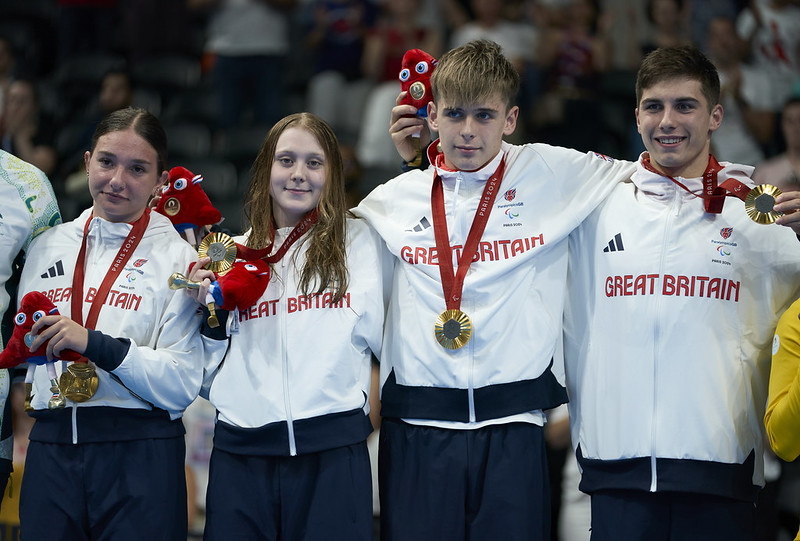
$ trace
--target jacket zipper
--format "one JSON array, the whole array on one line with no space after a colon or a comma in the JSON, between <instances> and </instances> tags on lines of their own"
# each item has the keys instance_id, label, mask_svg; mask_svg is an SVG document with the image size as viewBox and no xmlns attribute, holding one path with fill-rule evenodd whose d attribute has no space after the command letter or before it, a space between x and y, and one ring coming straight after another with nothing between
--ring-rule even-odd
<instances>
[{"instance_id":1,"label":"jacket zipper","mask_svg":"<svg viewBox=\"0 0 800 541\"><path fill-rule=\"evenodd\" d=\"M469 420L470 424L476 422L475 406L474 399L474 372L475 368L474 363L473 344L473 339L467 345L469 350L468 387L468 400ZM456 174L456 179L453 191L453 201L452 205L453 213L453 222L458 221L458 232L469 232L465 225L465 221L468 217L462 212L457 212L459 204L458 196L463 179L462 171ZM466 239L466 235L462 235L462 239ZM462 308L464 308L463 303L463 293L462 296ZM463 246L462 248L462 258L463 256Z\"/></svg>"},{"instance_id":2,"label":"jacket zipper","mask_svg":"<svg viewBox=\"0 0 800 541\"><path fill-rule=\"evenodd\" d=\"M96 247L103 246L100 238L101 230L97 224L91 224L87 237L87 243L93 236L95 243L94 248L92 251L92 256L91 266L96 268L100 254L100 250ZM77 405L72 404L71 421L72 419L72 444L78 444L77 410L78 409ZM77 299L81 306L83 306L83 299ZM62 363L62 367L66 369L66 363Z\"/></svg>"},{"instance_id":3,"label":"jacket zipper","mask_svg":"<svg viewBox=\"0 0 800 541\"><path fill-rule=\"evenodd\" d=\"M290 401L289 384L289 367L287 347L287 315L284 307L284 303L281 303L280 314L282 365L283 381L284 399L289 445L289 451L291 456L296 456L297 452ZM284 284L287 284L286 274L287 276L286 267L289 254L285 254L280 262L281 272L281 278Z\"/></svg>"},{"instance_id":4,"label":"jacket zipper","mask_svg":"<svg viewBox=\"0 0 800 541\"><path fill-rule=\"evenodd\" d=\"M652 421L650 462L651 466L651 475L650 492L656 492L658 488L656 435L657 429L657 402L658 398L657 373L657 367L659 359L659 349L658 345L660 308L662 299L661 294L656 299L654 314L655 320L653 338L653 378L652 382L653 388ZM675 189L673 200L668 211L663 233L660 260L659 276L664 276L665 263L669 234L674 217L679 215L681 204L681 194Z\"/></svg>"},{"instance_id":5,"label":"jacket zipper","mask_svg":"<svg viewBox=\"0 0 800 541\"><path fill-rule=\"evenodd\" d=\"M77 417L77 405L72 405L72 443L77 445L78 441Z\"/></svg>"}]
</instances>

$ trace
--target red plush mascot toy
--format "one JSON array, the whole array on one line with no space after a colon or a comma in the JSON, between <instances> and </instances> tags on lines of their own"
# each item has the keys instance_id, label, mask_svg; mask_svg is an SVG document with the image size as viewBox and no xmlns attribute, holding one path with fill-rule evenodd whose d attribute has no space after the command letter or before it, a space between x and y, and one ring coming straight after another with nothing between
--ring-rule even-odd
<instances>
[{"instance_id":1,"label":"red plush mascot toy","mask_svg":"<svg viewBox=\"0 0 800 541\"><path fill-rule=\"evenodd\" d=\"M410 49L404 55L402 61L402 68L399 74L399 79L401 83L401 90L407 92L400 104L408 104L417 108L417 116L427 118L427 104L433 100L430 79L437 62L431 55L419 49ZM418 156L408 165L415 166L421 165L422 156L417 135L414 140Z\"/></svg>"},{"instance_id":2,"label":"red plush mascot toy","mask_svg":"<svg viewBox=\"0 0 800 541\"><path fill-rule=\"evenodd\" d=\"M217 307L230 311L236 309L243 310L252 306L264 292L269 282L270 274L269 264L264 259L255 259L251 261L236 259L229 270L225 272L215 273L216 279L210 286L206 297L206 301L210 314L208 321L209 326L218 327L218 322L215 311ZM199 287L200 283L191 281L181 274L176 273L170 277L169 284L172 289L189 288Z\"/></svg>"},{"instance_id":3,"label":"red plush mascot toy","mask_svg":"<svg viewBox=\"0 0 800 541\"><path fill-rule=\"evenodd\" d=\"M189 243L196 246L197 242L197 236L195 230L218 223L222 219L221 214L212 204L200 185L203 180L202 175L193 173L184 167L176 166L170 170L168 183L164 186L155 210L169 218L177 231L183 235Z\"/></svg>"},{"instance_id":4,"label":"red plush mascot toy","mask_svg":"<svg viewBox=\"0 0 800 541\"><path fill-rule=\"evenodd\" d=\"M268 284L270 276L270 268L268 263L262 259L257 259L252 261L236 260L230 270L223 274L218 275L216 280L209 289L209 295L214 301L209 300L207 304L212 315L209 319L209 325L213 327L216 317L214 313L215 305L227 310L243 310L252 306L264 292Z\"/></svg>"},{"instance_id":5,"label":"red plush mascot toy","mask_svg":"<svg viewBox=\"0 0 800 541\"><path fill-rule=\"evenodd\" d=\"M15 326L7 347L0 354L0 368L13 368L27 361L28 365L25 379L26 387L26 396L25 403L26 409L30 409L30 403L34 373L37 365L46 365L51 385L50 389L53 394L48 403L48 409L64 408L66 402L58 384L54 362L48 362L46 354L47 342L32 353L29 348L36 336L29 334L34 323L46 315L55 315L59 313L56 307L45 295L38 291L33 291L28 293L21 299L20 308L14 318ZM82 357L77 352L65 349L62 353L62 361L79 361Z\"/></svg>"}]
</instances>

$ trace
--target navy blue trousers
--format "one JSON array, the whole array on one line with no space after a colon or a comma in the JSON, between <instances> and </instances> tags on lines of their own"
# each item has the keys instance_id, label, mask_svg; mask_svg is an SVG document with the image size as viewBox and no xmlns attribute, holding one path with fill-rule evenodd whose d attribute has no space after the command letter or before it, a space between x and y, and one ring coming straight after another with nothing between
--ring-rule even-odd
<instances>
[{"instance_id":1,"label":"navy blue trousers","mask_svg":"<svg viewBox=\"0 0 800 541\"><path fill-rule=\"evenodd\" d=\"M592 494L591 505L591 541L598 541L709 541L755 541L755 507L753 502L730 499L712 495L672 492L649 492L633 490L604 490Z\"/></svg>"},{"instance_id":2,"label":"navy blue trousers","mask_svg":"<svg viewBox=\"0 0 800 541\"><path fill-rule=\"evenodd\" d=\"M184 463L185 457L184 437L175 438L89 443L74 445L31 441L27 453L20 498L21 540L26 541L57 539L73 541L98 541L185 540L187 536L187 499Z\"/></svg>"},{"instance_id":3,"label":"navy blue trousers","mask_svg":"<svg viewBox=\"0 0 800 541\"><path fill-rule=\"evenodd\" d=\"M211 541L257 540L274 541L370 541L372 537L372 488L369 456L365 442L352 445L293 457L256 456L234 454L214 448L211 455L204 539Z\"/></svg>"},{"instance_id":4,"label":"navy blue trousers","mask_svg":"<svg viewBox=\"0 0 800 541\"><path fill-rule=\"evenodd\" d=\"M474 430L454 430L416 426L394 419L384 419L381 427L379 453L379 477L381 508L381 539L385 541L453 541L501 539L505 541L550 541L550 508L548 475L542 426L525 423L513 423L486 427Z\"/></svg>"}]
</instances>

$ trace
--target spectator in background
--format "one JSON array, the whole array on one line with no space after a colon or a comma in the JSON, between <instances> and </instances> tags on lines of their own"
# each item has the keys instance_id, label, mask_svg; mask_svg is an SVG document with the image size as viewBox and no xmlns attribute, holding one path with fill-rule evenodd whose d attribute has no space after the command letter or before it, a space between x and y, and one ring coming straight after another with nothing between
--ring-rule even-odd
<instances>
[{"instance_id":1,"label":"spectator in background","mask_svg":"<svg viewBox=\"0 0 800 541\"><path fill-rule=\"evenodd\" d=\"M610 43L605 32L610 19L602 14L597 0L570 0L561 7L553 7L551 24L543 33L537 53L537 62L546 79L544 91L534 110L532 120L539 139L550 144L573 147L585 151L596 149L603 126L597 111L598 89L599 78L610 66Z\"/></svg>"},{"instance_id":2,"label":"spectator in background","mask_svg":"<svg viewBox=\"0 0 800 541\"><path fill-rule=\"evenodd\" d=\"M65 172L63 194L67 196L67 200L62 202L62 211L66 219L72 219L84 208L91 203L91 195L88 188L88 179L85 173L85 167L83 152L90 142L97 124L109 113L133 105L133 81L130 73L123 69L110 69L102 78L98 95L89 105L78 122L81 127L68 146L63 147L59 144L62 162L60 169Z\"/></svg>"},{"instance_id":3,"label":"spectator in background","mask_svg":"<svg viewBox=\"0 0 800 541\"><path fill-rule=\"evenodd\" d=\"M3 98L15 74L16 64L15 56L12 43L4 37L0 36L0 121L2 117L2 110Z\"/></svg>"},{"instance_id":4,"label":"spectator in background","mask_svg":"<svg viewBox=\"0 0 800 541\"><path fill-rule=\"evenodd\" d=\"M100 111L104 116L110 112L130 106L133 100L133 85L130 73L124 70L117 69L113 69L106 73L102 80L98 102Z\"/></svg>"},{"instance_id":5,"label":"spectator in background","mask_svg":"<svg viewBox=\"0 0 800 541\"><path fill-rule=\"evenodd\" d=\"M758 183L766 183L774 185L782 191L800 191L800 94L789 99L783 107L781 121L781 126L786 146L785 152L757 165L753 175L754 180Z\"/></svg>"},{"instance_id":6,"label":"spectator in background","mask_svg":"<svg viewBox=\"0 0 800 541\"><path fill-rule=\"evenodd\" d=\"M470 0L470 6L475 17L454 30L449 42L450 48L458 47L474 40L485 39L492 41L501 46L504 56L509 59L518 72L523 76L526 66L532 62L538 39L537 30L532 24L509 20L506 15L507 2L503 0Z\"/></svg>"},{"instance_id":7,"label":"spectator in background","mask_svg":"<svg viewBox=\"0 0 800 541\"><path fill-rule=\"evenodd\" d=\"M711 20L717 17L725 17L735 20L741 11L751 0L703 0L701 1L688 1L686 4L688 11L686 23L689 27L691 40L694 45L704 52L707 51L707 44L708 30Z\"/></svg>"},{"instance_id":8,"label":"spectator in background","mask_svg":"<svg viewBox=\"0 0 800 541\"><path fill-rule=\"evenodd\" d=\"M736 22L737 32L749 45L749 56L748 61L762 78L768 82L763 98L770 109L777 114L791 94L793 85L800 75L800 8L795 0L753 0L746 9L742 11ZM776 124L773 124L773 141L780 142L780 134ZM777 152L774 147L766 149L768 154Z\"/></svg>"},{"instance_id":9,"label":"spectator in background","mask_svg":"<svg viewBox=\"0 0 800 541\"><path fill-rule=\"evenodd\" d=\"M193 10L209 12L205 50L214 57L213 63L214 83L219 105L220 114L218 127L224 129L250 121L257 124L271 125L283 116L286 101L285 90L281 83L286 66L285 60L289 51L289 16L298 0L189 0L188 7ZM243 117L249 106L252 110L252 119Z\"/></svg>"},{"instance_id":10,"label":"spectator in background","mask_svg":"<svg viewBox=\"0 0 800 541\"><path fill-rule=\"evenodd\" d=\"M316 0L311 7L313 14L312 26L306 34L306 44L314 59L316 68L309 82L307 98L308 110L324 119L333 129L343 144L352 145L357 138L361 123L363 107L372 85L371 81L364 77L362 70L362 61L366 35L374 17L374 3L367 0Z\"/></svg>"},{"instance_id":11,"label":"spectator in background","mask_svg":"<svg viewBox=\"0 0 800 541\"><path fill-rule=\"evenodd\" d=\"M99 50L108 50L115 41L116 29L117 0L57 0L58 12L58 59L64 59L76 54L95 52Z\"/></svg>"},{"instance_id":12,"label":"spectator in background","mask_svg":"<svg viewBox=\"0 0 800 541\"><path fill-rule=\"evenodd\" d=\"M753 165L760 163L765 157L761 146L768 144L772 137L775 114L764 97L769 94L769 81L760 76L759 72L749 65L742 62L745 45L736 33L733 20L726 17L718 17L711 20L708 32L708 56L717 68L721 85L721 101L725 114L725 120L717 131L712 141L712 147L717 158L722 160Z\"/></svg>"},{"instance_id":13,"label":"spectator in background","mask_svg":"<svg viewBox=\"0 0 800 541\"><path fill-rule=\"evenodd\" d=\"M646 7L646 15L648 20L652 25L652 31L647 34L639 45L639 56L636 60L636 67L640 63L642 58L654 50L661 47L674 47L692 44L687 32L688 10L683 0L648 0Z\"/></svg>"},{"instance_id":14,"label":"spectator in background","mask_svg":"<svg viewBox=\"0 0 800 541\"><path fill-rule=\"evenodd\" d=\"M54 172L57 162L57 156L54 145L55 129L52 119L41 110L36 81L31 79L19 78L10 83L3 105L2 125L0 127L0 148L35 166L49 176Z\"/></svg>"},{"instance_id":15,"label":"spectator in background","mask_svg":"<svg viewBox=\"0 0 800 541\"><path fill-rule=\"evenodd\" d=\"M419 17L421 0L383 0L381 4L381 14L375 26L367 35L362 66L363 74L376 83L366 102L357 148L357 158L364 167L395 167L397 162L393 143L386 129L386 119L394 105L400 89L399 74L404 54L410 49L419 48L437 58L442 54L442 38L438 28L422 22Z\"/></svg>"},{"instance_id":16,"label":"spectator in background","mask_svg":"<svg viewBox=\"0 0 800 541\"><path fill-rule=\"evenodd\" d=\"M503 0L468 0L473 17L453 30L449 43L450 48L459 47L473 40L487 39L500 45L504 55L510 61L521 77L521 82L519 103L529 103L538 99L542 89L542 73L534 62L541 29L551 8L544 6L538 1L522 10L519 2L507 2ZM521 118L522 127L508 140L520 142L526 138L526 132L530 131L528 125L530 121L526 118Z\"/></svg>"}]
</instances>

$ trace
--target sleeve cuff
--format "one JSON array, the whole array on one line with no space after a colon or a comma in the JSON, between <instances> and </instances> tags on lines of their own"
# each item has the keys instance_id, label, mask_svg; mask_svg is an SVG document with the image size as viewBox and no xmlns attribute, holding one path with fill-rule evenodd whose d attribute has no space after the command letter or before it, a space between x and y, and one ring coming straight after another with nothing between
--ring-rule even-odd
<instances>
[{"instance_id":1,"label":"sleeve cuff","mask_svg":"<svg viewBox=\"0 0 800 541\"><path fill-rule=\"evenodd\" d=\"M407 172L411 170L418 169L427 169L430 165L430 163L426 152L423 152L422 157L422 163L419 165L412 165L408 162L402 159L401 165L401 169L403 172Z\"/></svg>"},{"instance_id":2,"label":"sleeve cuff","mask_svg":"<svg viewBox=\"0 0 800 541\"><path fill-rule=\"evenodd\" d=\"M84 355L89 359L95 363L95 365L104 370L110 372L117 368L125 358L130 348L130 340L122 338L114 338L94 329L87 329L89 334L87 347Z\"/></svg>"}]
</instances>

